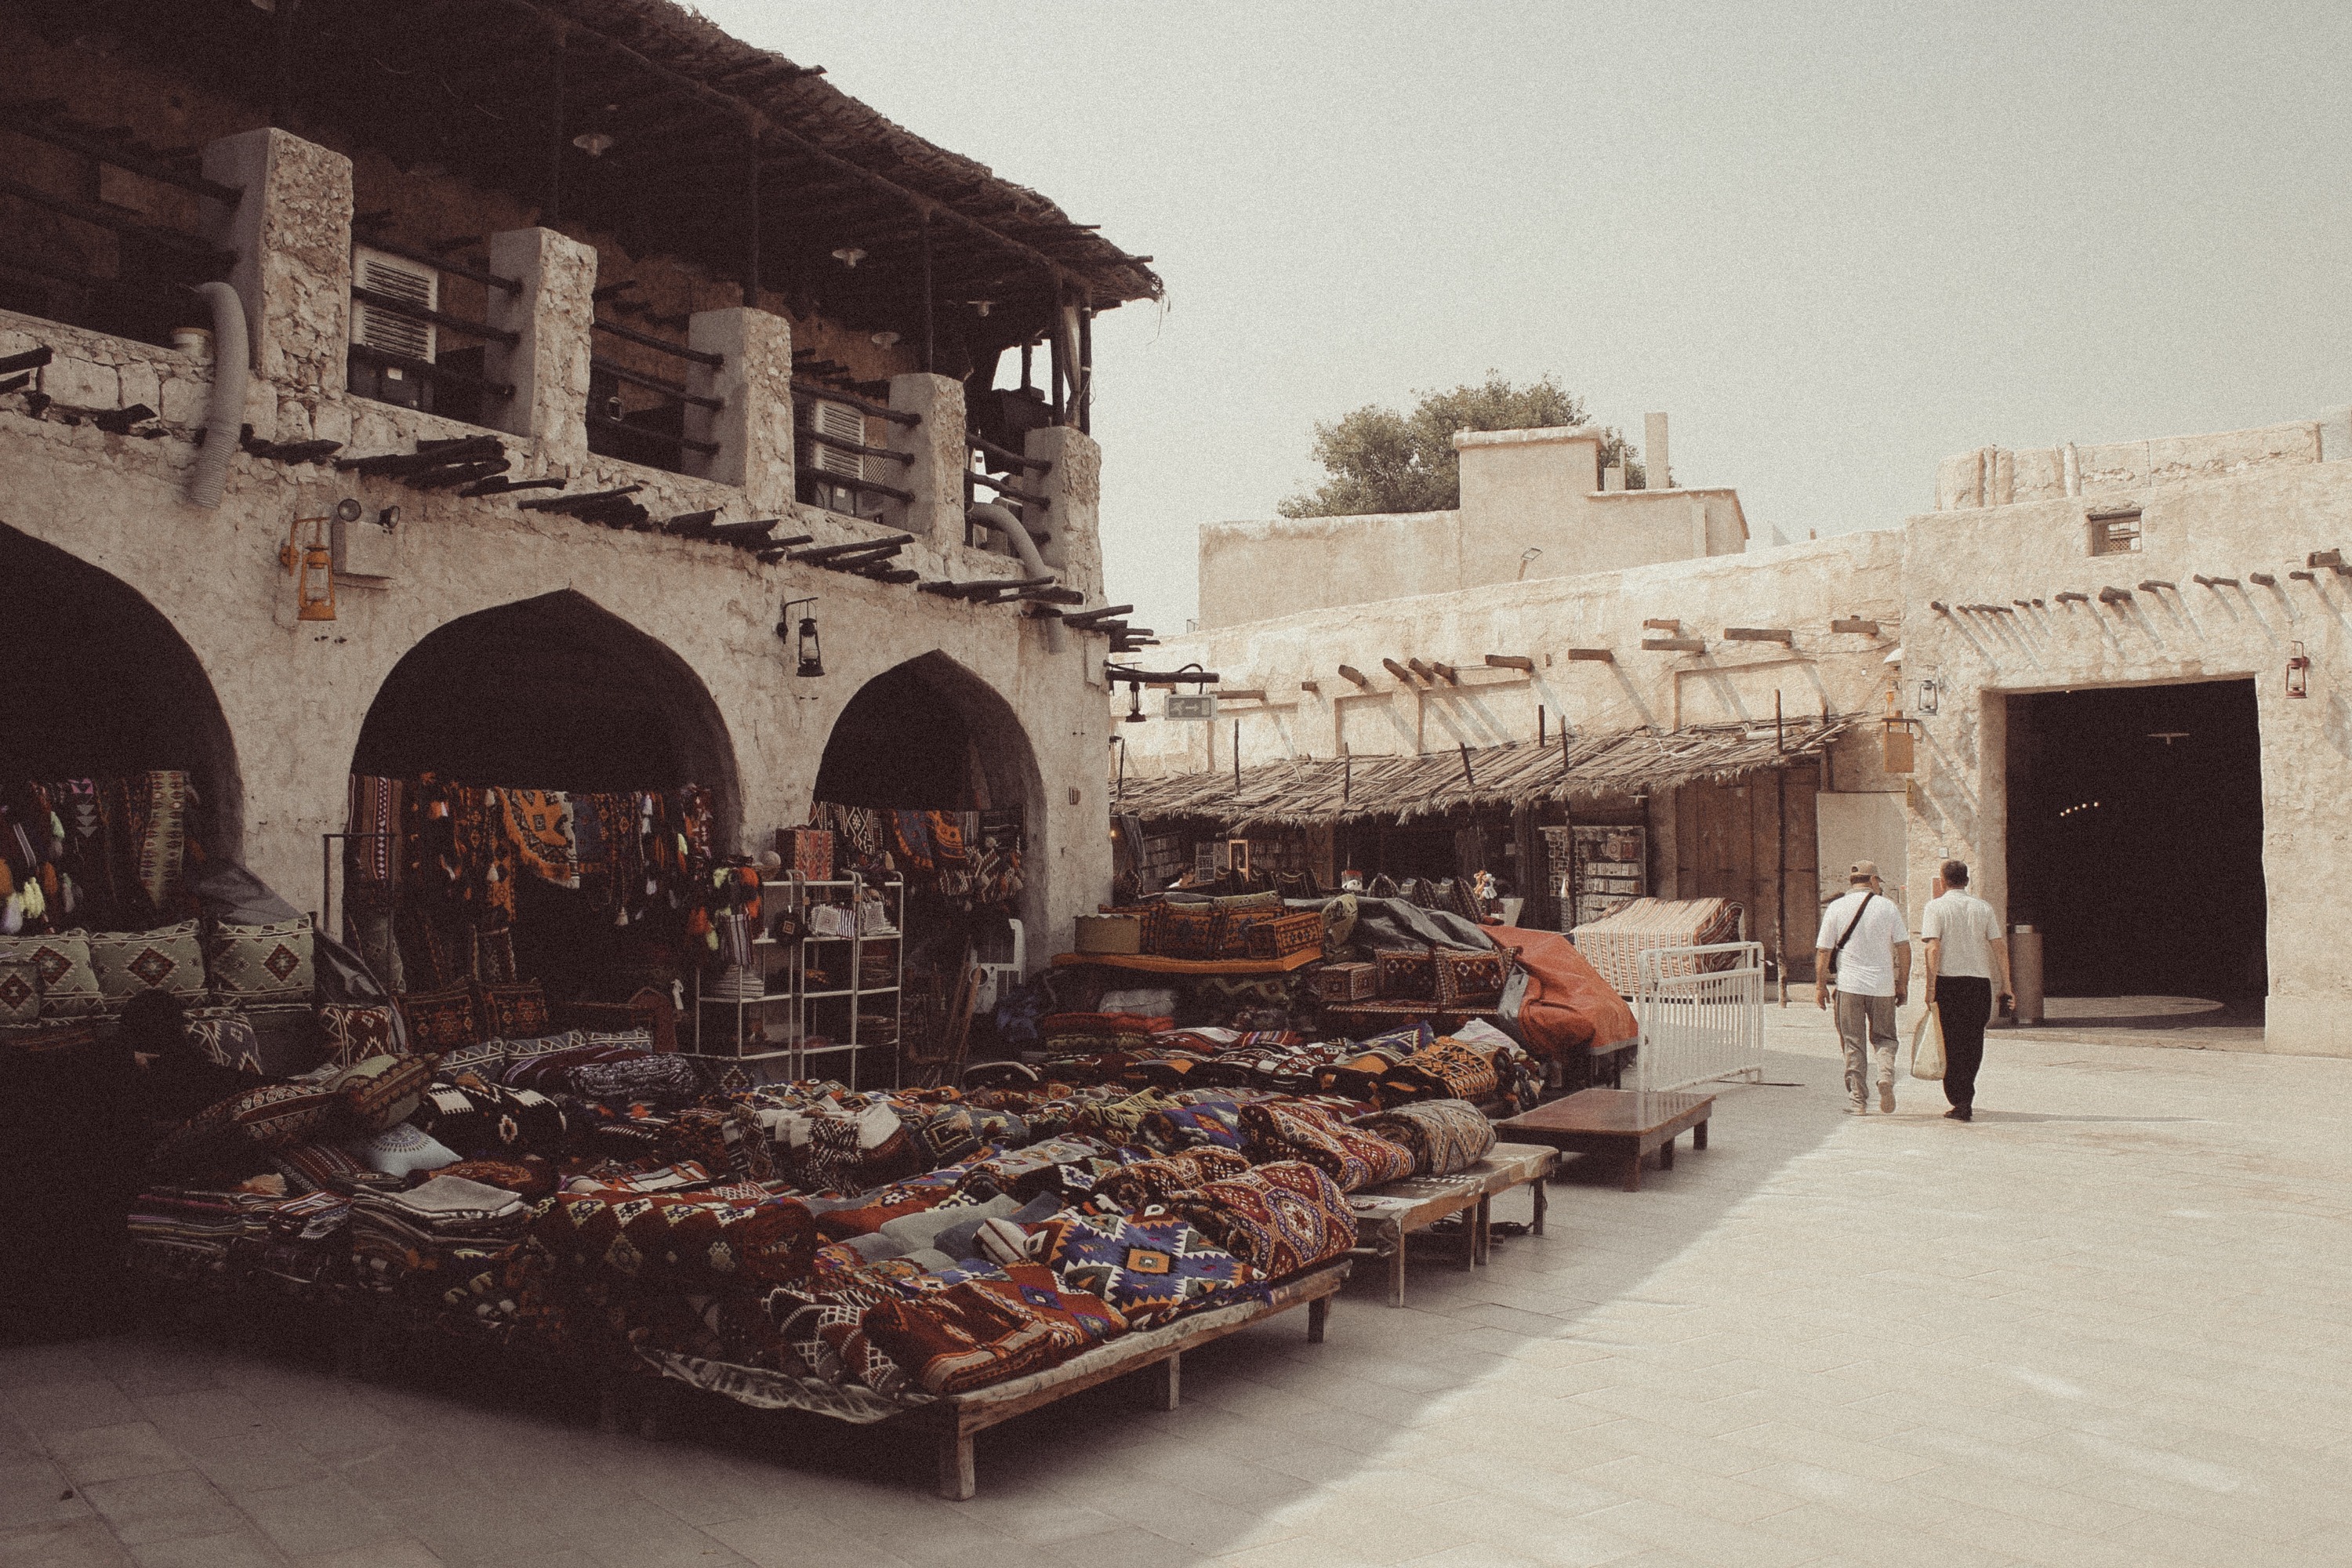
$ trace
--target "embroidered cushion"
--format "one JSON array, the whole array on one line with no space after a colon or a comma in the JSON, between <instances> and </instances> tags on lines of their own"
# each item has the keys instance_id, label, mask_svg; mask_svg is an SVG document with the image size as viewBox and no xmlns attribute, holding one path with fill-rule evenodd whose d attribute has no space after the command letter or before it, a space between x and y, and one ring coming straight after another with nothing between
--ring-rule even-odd
<instances>
[{"instance_id":1,"label":"embroidered cushion","mask_svg":"<svg viewBox=\"0 0 2352 1568\"><path fill-rule=\"evenodd\" d=\"M1357 1120L1353 1125L1402 1144L1413 1152L1415 1174L1445 1175L1465 1170L1483 1160L1497 1141L1494 1125L1476 1107L1461 1099L1442 1099L1401 1105Z\"/></svg>"},{"instance_id":2,"label":"embroidered cushion","mask_svg":"<svg viewBox=\"0 0 2352 1568\"><path fill-rule=\"evenodd\" d=\"M410 1120L442 1143L468 1158L518 1159L532 1153L552 1157L562 1152L569 1123L561 1103L536 1091L475 1083L458 1084L437 1081L426 1089Z\"/></svg>"},{"instance_id":3,"label":"embroidered cushion","mask_svg":"<svg viewBox=\"0 0 2352 1568\"><path fill-rule=\"evenodd\" d=\"M1348 1193L1401 1179L1413 1173L1412 1152L1385 1138L1351 1127L1328 1110L1298 1102L1258 1102L1243 1107L1241 1113L1247 1153L1256 1163L1296 1159L1319 1167Z\"/></svg>"},{"instance_id":4,"label":"embroidered cushion","mask_svg":"<svg viewBox=\"0 0 2352 1568\"><path fill-rule=\"evenodd\" d=\"M1284 908L1280 894L1269 889L1255 892L1215 897L1209 901L1213 907L1229 911L1243 910L1270 910L1278 912Z\"/></svg>"},{"instance_id":5,"label":"embroidered cushion","mask_svg":"<svg viewBox=\"0 0 2352 1568\"><path fill-rule=\"evenodd\" d=\"M438 1054L459 1049L493 1037L483 1029L472 993L465 985L455 985L436 992L403 994L394 999L407 1033L410 1050L420 1053Z\"/></svg>"},{"instance_id":6,"label":"embroidered cushion","mask_svg":"<svg viewBox=\"0 0 2352 1568\"><path fill-rule=\"evenodd\" d=\"M1438 1002L1448 1006L1491 1006L1496 1005L1519 955L1517 948L1504 948L1482 952L1443 949L1433 950Z\"/></svg>"},{"instance_id":7,"label":"embroidered cushion","mask_svg":"<svg viewBox=\"0 0 2352 1568\"><path fill-rule=\"evenodd\" d=\"M1150 1328L1192 1308L1264 1292L1255 1269L1234 1255L1213 1246L1187 1222L1172 1217L1137 1219L1116 1215L1067 1215L1046 1221L1031 1241L1031 1257L1051 1269L1064 1289L1096 1296L1136 1329Z\"/></svg>"},{"instance_id":8,"label":"embroidered cushion","mask_svg":"<svg viewBox=\"0 0 2352 1568\"><path fill-rule=\"evenodd\" d=\"M0 937L0 961L29 962L38 976L39 1016L72 1017L100 1015L109 1009L91 963L88 932L77 930L51 935Z\"/></svg>"},{"instance_id":9,"label":"embroidered cushion","mask_svg":"<svg viewBox=\"0 0 2352 1568\"><path fill-rule=\"evenodd\" d=\"M610 1101L645 1100L673 1102L692 1101L702 1093L702 1083L692 1059L686 1056L632 1053L620 1059L585 1063L571 1068L565 1076L570 1091L586 1098Z\"/></svg>"},{"instance_id":10,"label":"embroidered cushion","mask_svg":"<svg viewBox=\"0 0 2352 1568\"><path fill-rule=\"evenodd\" d=\"M1434 1001L1437 996L1436 962L1430 948L1412 949L1382 949L1375 952L1378 993L1382 998Z\"/></svg>"},{"instance_id":11,"label":"embroidered cushion","mask_svg":"<svg viewBox=\"0 0 2352 1568\"><path fill-rule=\"evenodd\" d=\"M311 1140L331 1129L342 1105L341 1098L333 1089L322 1084L290 1082L262 1085L241 1092L202 1111L194 1121L227 1126L262 1149L275 1149L296 1142Z\"/></svg>"},{"instance_id":12,"label":"embroidered cushion","mask_svg":"<svg viewBox=\"0 0 2352 1568\"><path fill-rule=\"evenodd\" d=\"M1226 913L1213 905L1164 902L1150 905L1146 913L1143 938L1147 953L1187 961L1211 960L1217 957Z\"/></svg>"},{"instance_id":13,"label":"embroidered cushion","mask_svg":"<svg viewBox=\"0 0 2352 1568\"><path fill-rule=\"evenodd\" d=\"M195 921L192 921L146 932L93 932L88 938L90 961L108 1013L119 1013L131 997L147 991L161 992L188 1001L202 1001L205 988L205 964Z\"/></svg>"},{"instance_id":14,"label":"embroidered cushion","mask_svg":"<svg viewBox=\"0 0 2352 1568\"><path fill-rule=\"evenodd\" d=\"M1473 1101L1492 1097L1500 1086L1500 1078L1490 1054L1447 1036L1405 1059L1383 1079L1381 1086L1384 1100L1411 1100L1434 1096Z\"/></svg>"},{"instance_id":15,"label":"embroidered cushion","mask_svg":"<svg viewBox=\"0 0 2352 1568\"><path fill-rule=\"evenodd\" d=\"M342 1069L331 1081L331 1087L341 1095L347 1124L357 1131L372 1134L405 1121L415 1112L434 1070L434 1060L429 1057L379 1055Z\"/></svg>"},{"instance_id":16,"label":"embroidered cushion","mask_svg":"<svg viewBox=\"0 0 2352 1568\"><path fill-rule=\"evenodd\" d=\"M793 1197L772 1196L749 1202L688 1194L604 1193L558 1194L531 1224L532 1234L558 1259L559 1266L577 1273L613 1275L643 1286L700 1292L726 1288L782 1285L807 1273L820 1241L814 1216L805 1205Z\"/></svg>"},{"instance_id":17,"label":"embroidered cushion","mask_svg":"<svg viewBox=\"0 0 2352 1568\"><path fill-rule=\"evenodd\" d=\"M292 921L261 925L215 924L205 942L205 960L212 990L226 998L259 1002L310 1002L314 989L313 932L307 915Z\"/></svg>"},{"instance_id":18,"label":"embroidered cushion","mask_svg":"<svg viewBox=\"0 0 2352 1568\"><path fill-rule=\"evenodd\" d=\"M1321 914L1314 911L1277 912L1271 917L1253 921L1247 929L1246 950L1241 956L1267 961L1286 958L1302 952L1321 950L1324 942L1325 922Z\"/></svg>"},{"instance_id":19,"label":"embroidered cushion","mask_svg":"<svg viewBox=\"0 0 2352 1568\"><path fill-rule=\"evenodd\" d=\"M368 1169L402 1177L418 1171L436 1170L457 1162L458 1155L414 1125L403 1121L365 1138L347 1142L343 1147Z\"/></svg>"},{"instance_id":20,"label":"embroidered cushion","mask_svg":"<svg viewBox=\"0 0 2352 1568\"><path fill-rule=\"evenodd\" d=\"M379 1004L322 1003L315 1010L326 1049L327 1063L350 1066L375 1056L401 1054L402 1047L396 1038L391 1007Z\"/></svg>"},{"instance_id":21,"label":"embroidered cushion","mask_svg":"<svg viewBox=\"0 0 2352 1568\"><path fill-rule=\"evenodd\" d=\"M490 1037L510 1039L543 1036L551 1032L549 1005L542 988L536 981L514 984L478 984L474 987L478 1023Z\"/></svg>"},{"instance_id":22,"label":"embroidered cushion","mask_svg":"<svg viewBox=\"0 0 2352 1568\"><path fill-rule=\"evenodd\" d=\"M35 958L27 956L0 956L0 1025L30 1025L38 1019L41 992L40 966Z\"/></svg>"},{"instance_id":23,"label":"embroidered cushion","mask_svg":"<svg viewBox=\"0 0 2352 1568\"><path fill-rule=\"evenodd\" d=\"M1273 907L1254 907L1222 910L1223 923L1218 934L1218 945L1215 956L1221 959L1244 959L1252 957L1259 931L1269 929L1283 916L1278 899ZM1316 923L1318 941L1320 934L1319 916Z\"/></svg>"},{"instance_id":24,"label":"embroidered cushion","mask_svg":"<svg viewBox=\"0 0 2352 1568\"><path fill-rule=\"evenodd\" d=\"M1178 1202L1177 1208L1196 1228L1269 1279L1281 1279L1349 1250L1357 1242L1356 1226L1345 1195L1329 1175L1314 1166L1296 1161L1270 1163L1228 1179L1212 1182Z\"/></svg>"},{"instance_id":25,"label":"embroidered cushion","mask_svg":"<svg viewBox=\"0 0 2352 1568\"><path fill-rule=\"evenodd\" d=\"M218 1065L265 1076L261 1049L254 1025L240 1010L229 1007L210 1007L188 1011L183 1021L186 1037L208 1059Z\"/></svg>"},{"instance_id":26,"label":"embroidered cushion","mask_svg":"<svg viewBox=\"0 0 2352 1568\"><path fill-rule=\"evenodd\" d=\"M463 1076L470 1076L485 1083L496 1083L502 1078L509 1042L494 1039L459 1047L439 1053L443 1075L454 1079Z\"/></svg>"},{"instance_id":27,"label":"embroidered cushion","mask_svg":"<svg viewBox=\"0 0 2352 1568\"><path fill-rule=\"evenodd\" d=\"M1014 1264L999 1279L968 1280L924 1292L918 1299L887 1301L867 1309L863 1321L866 1336L929 1392L940 1394L959 1393L1039 1371L1126 1330L1127 1324L1116 1310L1091 1294L1065 1288L1047 1268L1034 1264Z\"/></svg>"}]
</instances>

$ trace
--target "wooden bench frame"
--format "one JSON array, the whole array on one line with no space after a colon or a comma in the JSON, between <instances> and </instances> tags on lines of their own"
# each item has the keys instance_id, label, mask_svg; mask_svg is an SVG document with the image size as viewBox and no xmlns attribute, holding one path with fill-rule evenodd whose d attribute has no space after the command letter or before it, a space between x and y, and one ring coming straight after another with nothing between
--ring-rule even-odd
<instances>
[{"instance_id":1,"label":"wooden bench frame","mask_svg":"<svg viewBox=\"0 0 2352 1568\"><path fill-rule=\"evenodd\" d=\"M1157 1365L1161 1373L1150 1384L1151 1407L1160 1410L1175 1410L1181 1398L1181 1354L1294 1307L1307 1306L1307 1341L1323 1342L1331 1300L1351 1271L1351 1261L1345 1258L1321 1264L1272 1288L1271 1297L1254 1310L1233 1315L1213 1310L1196 1321L1181 1320L1166 1327L1112 1341L1049 1369L964 1394L950 1395L909 1419L927 1420L938 1428L939 1495L949 1500L968 1500L976 1495L974 1436L991 1426L1103 1383Z\"/></svg>"},{"instance_id":2,"label":"wooden bench frame","mask_svg":"<svg viewBox=\"0 0 2352 1568\"><path fill-rule=\"evenodd\" d=\"M1499 1124L1497 1131L1517 1142L1543 1144L1565 1152L1593 1153L1622 1159L1624 1190L1639 1191L1643 1158L1655 1151L1661 1169L1673 1169L1675 1139L1685 1130L1691 1131L1694 1149L1706 1150L1714 1095L1685 1092L1644 1093L1639 1090L1588 1089ZM1582 1100L1591 1110L1593 1125L1562 1125L1559 1121ZM1619 1125L1600 1124L1613 1119Z\"/></svg>"},{"instance_id":3,"label":"wooden bench frame","mask_svg":"<svg viewBox=\"0 0 2352 1568\"><path fill-rule=\"evenodd\" d=\"M1457 1215L1465 1220L1460 1268L1472 1271L1480 1256L1479 1212L1488 1198L1485 1181L1473 1172L1445 1176L1414 1176L1349 1195L1360 1238L1358 1253L1387 1260L1388 1303L1392 1309L1404 1306L1408 1238Z\"/></svg>"},{"instance_id":4,"label":"wooden bench frame","mask_svg":"<svg viewBox=\"0 0 2352 1568\"><path fill-rule=\"evenodd\" d=\"M1498 1142L1480 1166L1466 1173L1484 1173L1486 1184L1477 1212L1477 1262L1487 1262L1492 1249L1492 1205L1494 1197L1522 1184L1530 1187L1533 1213L1530 1233L1538 1237L1544 1234L1549 1204L1548 1184L1559 1163L1558 1152L1548 1145Z\"/></svg>"}]
</instances>

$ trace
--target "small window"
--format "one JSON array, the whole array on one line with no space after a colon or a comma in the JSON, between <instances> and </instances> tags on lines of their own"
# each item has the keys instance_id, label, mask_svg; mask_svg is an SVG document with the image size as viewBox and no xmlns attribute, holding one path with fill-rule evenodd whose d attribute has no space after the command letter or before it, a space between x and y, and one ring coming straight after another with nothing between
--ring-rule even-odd
<instances>
[{"instance_id":1,"label":"small window","mask_svg":"<svg viewBox=\"0 0 2352 1568\"><path fill-rule=\"evenodd\" d=\"M2088 517L2090 534L2090 553L2095 556L2139 552L2141 546L2141 510L2132 510L2090 513Z\"/></svg>"}]
</instances>

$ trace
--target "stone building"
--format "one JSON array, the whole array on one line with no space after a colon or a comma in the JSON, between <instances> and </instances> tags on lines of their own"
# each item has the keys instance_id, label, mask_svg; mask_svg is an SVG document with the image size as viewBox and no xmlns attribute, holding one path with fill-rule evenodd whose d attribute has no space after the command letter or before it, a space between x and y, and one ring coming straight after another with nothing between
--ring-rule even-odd
<instances>
[{"instance_id":1,"label":"stone building","mask_svg":"<svg viewBox=\"0 0 2352 1568\"><path fill-rule=\"evenodd\" d=\"M1496 777L1539 734L1655 739L1660 778L1688 775L1671 753L1729 733L1769 739L1793 717L1843 719L1813 757L1749 752L1717 777L1644 791L1612 760L1580 784L1564 766L1535 824L1620 823L1647 829L1647 892L1741 900L1752 931L1806 975L1818 895L1837 891L1851 858L1875 858L1915 922L1942 858L1969 860L1979 892L2042 935L2053 994L2186 994L2259 1005L2271 1049L2352 1055L2342 1016L2352 982L2336 940L2352 903L2336 875L2352 716L2342 684L2352 592L2341 536L2352 475L2352 421L2340 410L2304 424L2104 447L1970 452L1940 466L1933 510L1890 528L1740 552L1679 490L1633 491L1655 515L1690 518L1677 551L1658 534L1614 539L1589 449L1549 431L1462 437L1465 505L1460 514L1214 526L1203 530L1202 632L1151 651L1151 671L1204 665L1227 693L1215 721L1123 725L1129 794L1128 811L1181 797L1195 818L1247 834L1294 760L1417 754ZM1514 501L1499 506L1480 466L1518 439L1577 455L1571 479L1520 473ZM1391 869L1412 870L1408 820L1372 823L1338 810L1335 860L1405 851ZM1475 539L1483 566L1437 563L1425 581L1383 561L1402 533ZM1472 820L1472 792L1451 782L1431 793L1423 838ZM1202 789L1228 789L1237 747L1244 765L1238 805L1202 805ZM1543 575L1511 580L1525 540L1538 542ZM1561 869L1549 863L1521 879L1538 891ZM1384 578L1424 589L1404 597L1378 591ZM1547 519L1523 534L1498 519Z\"/></svg>"},{"instance_id":2,"label":"stone building","mask_svg":"<svg viewBox=\"0 0 2352 1568\"><path fill-rule=\"evenodd\" d=\"M901 130L802 66L736 41L667 0L561 0L495 5L10 7L0 25L12 103L0 133L0 589L14 637L0 696L0 780L173 767L192 774L209 851L244 863L300 908L318 909L354 771L564 788L709 787L722 850L759 851L810 813L821 770L881 805L1019 808L1033 949L1066 931L1106 887L1103 662L1117 635L1060 626L1057 614L1100 602L1097 447L1087 433L1092 313L1160 292L1151 271L1042 197ZM814 621L822 674L803 664L802 620Z\"/></svg>"}]
</instances>

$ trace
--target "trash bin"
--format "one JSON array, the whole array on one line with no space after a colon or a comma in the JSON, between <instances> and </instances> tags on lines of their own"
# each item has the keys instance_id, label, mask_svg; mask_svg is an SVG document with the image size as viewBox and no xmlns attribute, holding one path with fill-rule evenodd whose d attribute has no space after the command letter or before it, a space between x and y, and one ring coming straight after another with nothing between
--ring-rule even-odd
<instances>
[{"instance_id":1,"label":"trash bin","mask_svg":"<svg viewBox=\"0 0 2352 1568\"><path fill-rule=\"evenodd\" d=\"M2029 924L2013 927L2009 942L2014 1007L2014 1021L2017 1026L2041 1025L2044 1020L2042 935Z\"/></svg>"}]
</instances>

